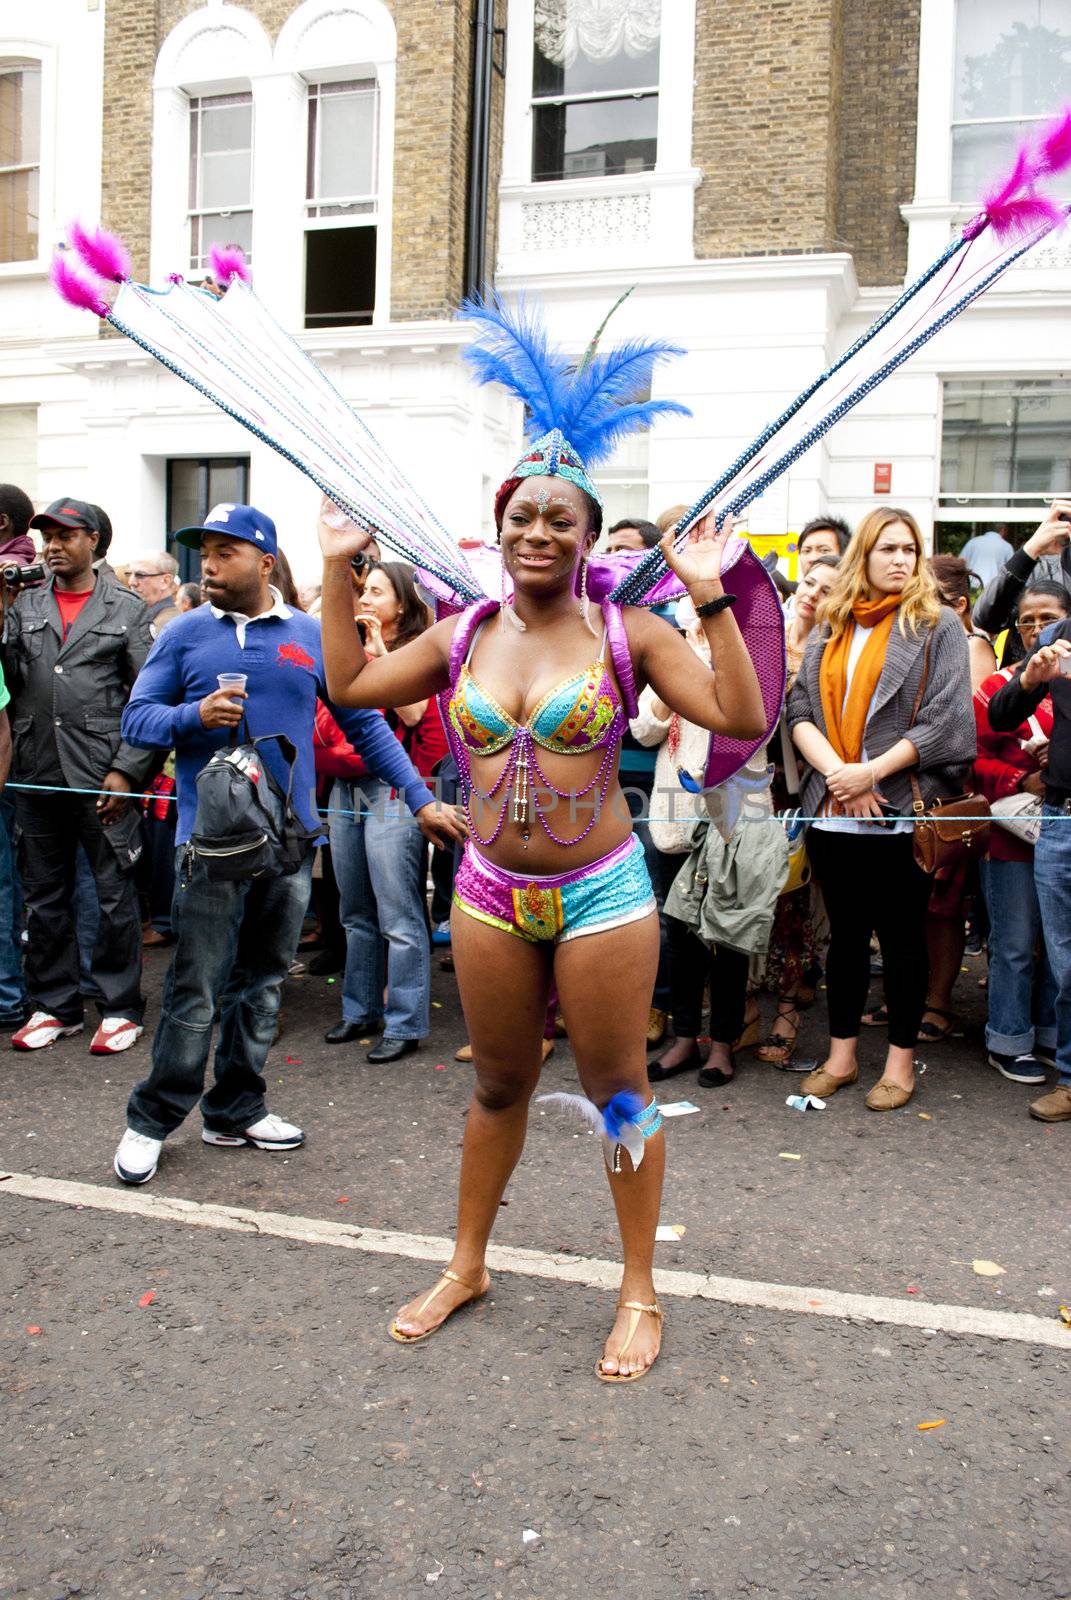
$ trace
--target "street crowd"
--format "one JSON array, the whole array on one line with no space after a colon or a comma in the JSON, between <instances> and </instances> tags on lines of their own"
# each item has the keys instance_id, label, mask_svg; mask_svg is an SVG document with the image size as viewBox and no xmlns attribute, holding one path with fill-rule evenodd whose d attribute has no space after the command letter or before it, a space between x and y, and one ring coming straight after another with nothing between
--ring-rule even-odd
<instances>
[{"instance_id":1,"label":"street crowd","mask_svg":"<svg viewBox=\"0 0 1071 1600\"><path fill-rule=\"evenodd\" d=\"M325 1016L325 1040L354 1062L399 1063L430 1035L432 960L449 969L451 891L466 833L451 742L436 697L382 712L334 705L326 685L315 587L297 590L270 516L254 507L221 506L176 539L200 552L200 583L179 584L176 558L157 548L113 568L107 512L76 497L59 498L38 514L22 489L0 484L3 635L0 708L0 1023L15 1050L37 1050L84 1031L87 1000L100 1016L87 1047L106 1056L126 1052L144 1033L143 948L173 946L146 1076L133 1087L113 1168L125 1183L153 1177L165 1139L199 1103L206 1143L289 1150L304 1132L267 1108L265 1070L288 974L340 974L341 1015ZM659 903L661 950L647 1033L651 1084L688 1074L700 1089L727 1084L748 1052L770 1069L803 1074L799 1092L826 1099L858 1081L861 1029L883 1030L889 1044L882 1073L865 1098L872 1111L899 1110L916 1092L916 1054L960 1033L953 994L966 949L987 953L987 1025L979 1068L1039 1089L1028 1110L1043 1122L1071 1121L1071 500L1056 500L1020 549L995 530L970 541L960 556L929 556L910 513L879 506L853 530L835 516L814 518L797 537L798 581L771 572L783 598L788 678L781 725L728 786L702 794L708 737L644 688L621 750L620 781ZM212 857L247 847L198 839L199 776L230 742L261 758L291 798L294 870L229 878ZM434 622L434 605L409 566L384 558L374 542L352 562L353 609L366 655L380 657L418 638ZM672 506L656 522L618 522L602 538L606 555L655 547L687 508ZM830 1046L820 1063L798 1058L800 1019L824 983ZM688 596L661 609L701 658L710 651ZM927 862L919 834L959 799L957 833ZM564 1026L552 992L545 1019L544 1059ZM875 976L884 998L866 1009Z\"/></svg>"}]
</instances>

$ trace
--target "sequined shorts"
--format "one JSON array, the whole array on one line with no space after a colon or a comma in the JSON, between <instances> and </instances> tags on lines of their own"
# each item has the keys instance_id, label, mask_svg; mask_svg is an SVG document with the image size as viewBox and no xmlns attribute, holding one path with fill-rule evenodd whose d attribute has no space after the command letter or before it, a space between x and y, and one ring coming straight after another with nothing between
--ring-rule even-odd
<instances>
[{"instance_id":1,"label":"sequined shorts","mask_svg":"<svg viewBox=\"0 0 1071 1600\"><path fill-rule=\"evenodd\" d=\"M528 876L511 873L490 863L467 843L455 880L454 901L460 910L480 921L532 942L559 942L620 927L644 917L657 909L641 845L634 835L609 854L573 872L549 876Z\"/></svg>"}]
</instances>

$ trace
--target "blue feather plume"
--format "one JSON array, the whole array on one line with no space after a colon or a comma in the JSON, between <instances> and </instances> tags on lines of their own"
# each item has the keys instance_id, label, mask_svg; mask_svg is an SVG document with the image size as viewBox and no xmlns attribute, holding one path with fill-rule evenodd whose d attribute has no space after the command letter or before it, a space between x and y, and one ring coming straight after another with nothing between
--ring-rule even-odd
<instances>
[{"instance_id":1,"label":"blue feather plume","mask_svg":"<svg viewBox=\"0 0 1071 1600\"><path fill-rule=\"evenodd\" d=\"M692 415L687 408L673 401L640 398L650 386L657 361L685 353L667 341L634 339L582 363L578 371L565 353L551 346L541 313L523 302L509 309L492 290L484 300L467 299L459 315L478 324L478 338L463 354L481 383L498 382L527 406L526 435L531 441L557 428L588 467L611 454L625 434L647 428L659 414Z\"/></svg>"},{"instance_id":2,"label":"blue feather plume","mask_svg":"<svg viewBox=\"0 0 1071 1600\"><path fill-rule=\"evenodd\" d=\"M462 353L481 383L499 383L527 406L526 431L529 438L536 438L558 426L569 388L569 366L563 354L551 347L541 312L521 301L515 309L508 310L493 290L484 300L465 299L459 316L477 324L481 336Z\"/></svg>"},{"instance_id":3,"label":"blue feather plume","mask_svg":"<svg viewBox=\"0 0 1071 1600\"><path fill-rule=\"evenodd\" d=\"M612 1140L619 1140L624 1123L634 1123L645 1108L646 1103L641 1095L631 1091L622 1091L615 1094L603 1110L603 1122L606 1133Z\"/></svg>"}]
</instances>

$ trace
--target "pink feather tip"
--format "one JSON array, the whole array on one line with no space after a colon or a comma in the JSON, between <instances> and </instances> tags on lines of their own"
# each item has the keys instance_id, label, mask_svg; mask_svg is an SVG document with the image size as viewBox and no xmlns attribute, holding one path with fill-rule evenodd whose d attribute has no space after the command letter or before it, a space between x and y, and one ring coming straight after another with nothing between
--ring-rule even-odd
<instances>
[{"instance_id":1,"label":"pink feather tip","mask_svg":"<svg viewBox=\"0 0 1071 1600\"><path fill-rule=\"evenodd\" d=\"M244 253L239 246L224 246L212 245L209 254L212 275L218 284L225 289L236 276L249 283L250 275Z\"/></svg>"},{"instance_id":2,"label":"pink feather tip","mask_svg":"<svg viewBox=\"0 0 1071 1600\"><path fill-rule=\"evenodd\" d=\"M1046 126L1033 149L1032 171L1035 177L1053 175L1061 172L1071 165L1071 104L1057 118Z\"/></svg>"},{"instance_id":3,"label":"pink feather tip","mask_svg":"<svg viewBox=\"0 0 1071 1600\"><path fill-rule=\"evenodd\" d=\"M53 258L50 270L50 279L57 292L71 305L92 311L100 317L108 317L109 307L95 286L78 273L61 252L57 252Z\"/></svg>"},{"instance_id":4,"label":"pink feather tip","mask_svg":"<svg viewBox=\"0 0 1071 1600\"><path fill-rule=\"evenodd\" d=\"M987 208L986 219L1001 243L1020 237L1024 237L1045 226L1054 226L1064 219L1064 208L1046 197L1038 195L1027 195L1000 205Z\"/></svg>"},{"instance_id":5,"label":"pink feather tip","mask_svg":"<svg viewBox=\"0 0 1071 1600\"><path fill-rule=\"evenodd\" d=\"M131 257L121 239L99 227L90 234L76 219L68 228L68 238L71 245L86 266L98 276L109 281L122 282L129 280L132 269Z\"/></svg>"}]
</instances>

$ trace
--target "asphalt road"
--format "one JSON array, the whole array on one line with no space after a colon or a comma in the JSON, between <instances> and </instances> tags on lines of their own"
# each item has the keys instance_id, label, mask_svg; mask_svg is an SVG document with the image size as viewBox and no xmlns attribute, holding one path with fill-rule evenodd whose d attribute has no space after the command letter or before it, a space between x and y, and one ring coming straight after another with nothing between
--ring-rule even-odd
<instances>
[{"instance_id":1,"label":"asphalt road","mask_svg":"<svg viewBox=\"0 0 1071 1600\"><path fill-rule=\"evenodd\" d=\"M6 1424L0 1462L0 1595L188 1600L238 1594L276 1600L363 1600L363 1596L617 1596L704 1600L736 1595L909 1597L1070 1596L1068 1347L669 1297L664 1351L649 1380L624 1390L597 1384L592 1368L612 1318L612 1293L523 1272L499 1273L489 1298L425 1344L402 1350L384 1332L392 1310L436 1274L423 1262L26 1198L0 1187L0 1355ZM747 1058L729 1091L673 1080L661 1099L693 1098L701 1112L667 1123L670 1167L662 1219L687 1231L657 1250L662 1268L1027 1315L1059 1327L1057 1305L1071 1300L1066 1191L1071 1124L1048 1129L1025 1115L1033 1090L1009 1084L980 1062L978 963L970 963L956 999L969 1018L967 1038L931 1048L919 1095L903 1113L867 1113L862 1096L879 1071L881 1035L869 1040L861 1084L802 1116L783 1105L798 1080ZM451 978L436 969L435 1034L425 1050L393 1067L369 1067L360 1047L326 1047L321 1032L337 1018L338 987L310 977L288 983L285 1032L270 1061L271 1107L307 1128L307 1147L288 1156L204 1147L194 1119L168 1142L157 1179L142 1192L420 1235L448 1235L470 1070L452 1061L461 1030ZM109 1186L127 1091L147 1058L147 1040L117 1060L88 1056L88 1034L35 1056L8 1055L0 1127L0 1170ZM591 1136L537 1109L495 1242L590 1259L618 1254L600 1159ZM564 1040L545 1069L547 1088L575 1086ZM148 961L151 1022L167 954ZM806 1019L804 1054L819 1049L821 1005ZM1006 1269L980 1277L977 1259Z\"/></svg>"}]
</instances>

